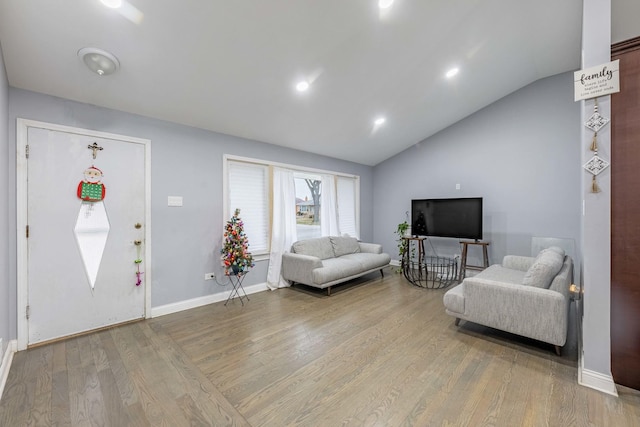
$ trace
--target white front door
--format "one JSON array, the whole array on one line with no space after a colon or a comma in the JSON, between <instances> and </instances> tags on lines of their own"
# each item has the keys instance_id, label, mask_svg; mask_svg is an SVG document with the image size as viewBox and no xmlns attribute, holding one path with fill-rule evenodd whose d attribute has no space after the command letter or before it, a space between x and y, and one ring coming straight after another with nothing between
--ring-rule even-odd
<instances>
[{"instance_id":1,"label":"white front door","mask_svg":"<svg viewBox=\"0 0 640 427\"><path fill-rule=\"evenodd\" d=\"M30 345L144 317L148 306L148 253L146 246L148 234L148 201L147 170L149 141L79 129L26 121L19 121L18 154L24 148L25 162L18 162L19 181L24 178L26 212L24 236L18 231L18 241L24 240L26 258L19 279L19 303L26 303L23 325L19 322L19 346ZM26 138L25 148L21 147L20 137Z\"/></svg>"}]
</instances>

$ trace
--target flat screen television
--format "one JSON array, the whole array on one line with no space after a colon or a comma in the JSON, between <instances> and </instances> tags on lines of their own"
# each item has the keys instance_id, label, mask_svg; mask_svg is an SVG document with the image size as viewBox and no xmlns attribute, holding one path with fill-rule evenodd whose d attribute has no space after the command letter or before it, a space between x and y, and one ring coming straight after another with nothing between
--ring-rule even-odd
<instances>
[{"instance_id":1,"label":"flat screen television","mask_svg":"<svg viewBox=\"0 0 640 427\"><path fill-rule=\"evenodd\" d=\"M411 224L411 233L415 236L429 236L446 237L481 240L483 236L483 200L480 196L475 198L451 198L429 199L412 199Z\"/></svg>"}]
</instances>

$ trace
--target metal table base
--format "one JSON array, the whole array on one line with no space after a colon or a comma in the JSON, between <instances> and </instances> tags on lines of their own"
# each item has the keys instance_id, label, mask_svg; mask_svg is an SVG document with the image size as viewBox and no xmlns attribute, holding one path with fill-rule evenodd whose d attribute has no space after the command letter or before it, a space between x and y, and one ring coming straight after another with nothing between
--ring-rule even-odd
<instances>
[{"instance_id":1,"label":"metal table base","mask_svg":"<svg viewBox=\"0 0 640 427\"><path fill-rule=\"evenodd\" d=\"M243 306L244 305L243 298L246 298L248 302L249 299L242 285L243 279L244 281L245 274L231 274L228 276L232 287L232 289L224 305L226 306L228 302L232 300L237 296L240 300ZM242 291L242 296L239 291Z\"/></svg>"}]
</instances>

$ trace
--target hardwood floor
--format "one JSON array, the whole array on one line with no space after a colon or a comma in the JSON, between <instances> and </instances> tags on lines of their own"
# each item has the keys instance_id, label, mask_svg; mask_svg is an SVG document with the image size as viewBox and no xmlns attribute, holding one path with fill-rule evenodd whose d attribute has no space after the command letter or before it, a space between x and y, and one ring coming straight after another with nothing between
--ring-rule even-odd
<instances>
[{"instance_id":1,"label":"hardwood floor","mask_svg":"<svg viewBox=\"0 0 640 427\"><path fill-rule=\"evenodd\" d=\"M455 328L454 319L444 313L441 290L429 290L412 287L399 275L388 273L383 279L376 273L335 289L331 298L302 287L254 294L244 307L236 300L227 306L218 303L35 348L16 354L0 405L0 426L188 426L288 426L362 426L522 426L637 426L640 419L640 392L620 387L619 399L578 385L575 356L556 357L552 347L465 322Z\"/></svg>"}]
</instances>

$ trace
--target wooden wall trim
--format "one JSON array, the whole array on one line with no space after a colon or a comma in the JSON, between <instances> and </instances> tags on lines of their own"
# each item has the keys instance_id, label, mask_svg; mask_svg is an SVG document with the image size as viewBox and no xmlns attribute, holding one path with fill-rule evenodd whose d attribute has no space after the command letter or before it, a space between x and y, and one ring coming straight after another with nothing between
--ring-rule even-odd
<instances>
[{"instance_id":1,"label":"wooden wall trim","mask_svg":"<svg viewBox=\"0 0 640 427\"><path fill-rule=\"evenodd\" d=\"M611 53L612 57L626 53L631 51L640 49L640 36L631 39L616 43L611 45Z\"/></svg>"}]
</instances>

